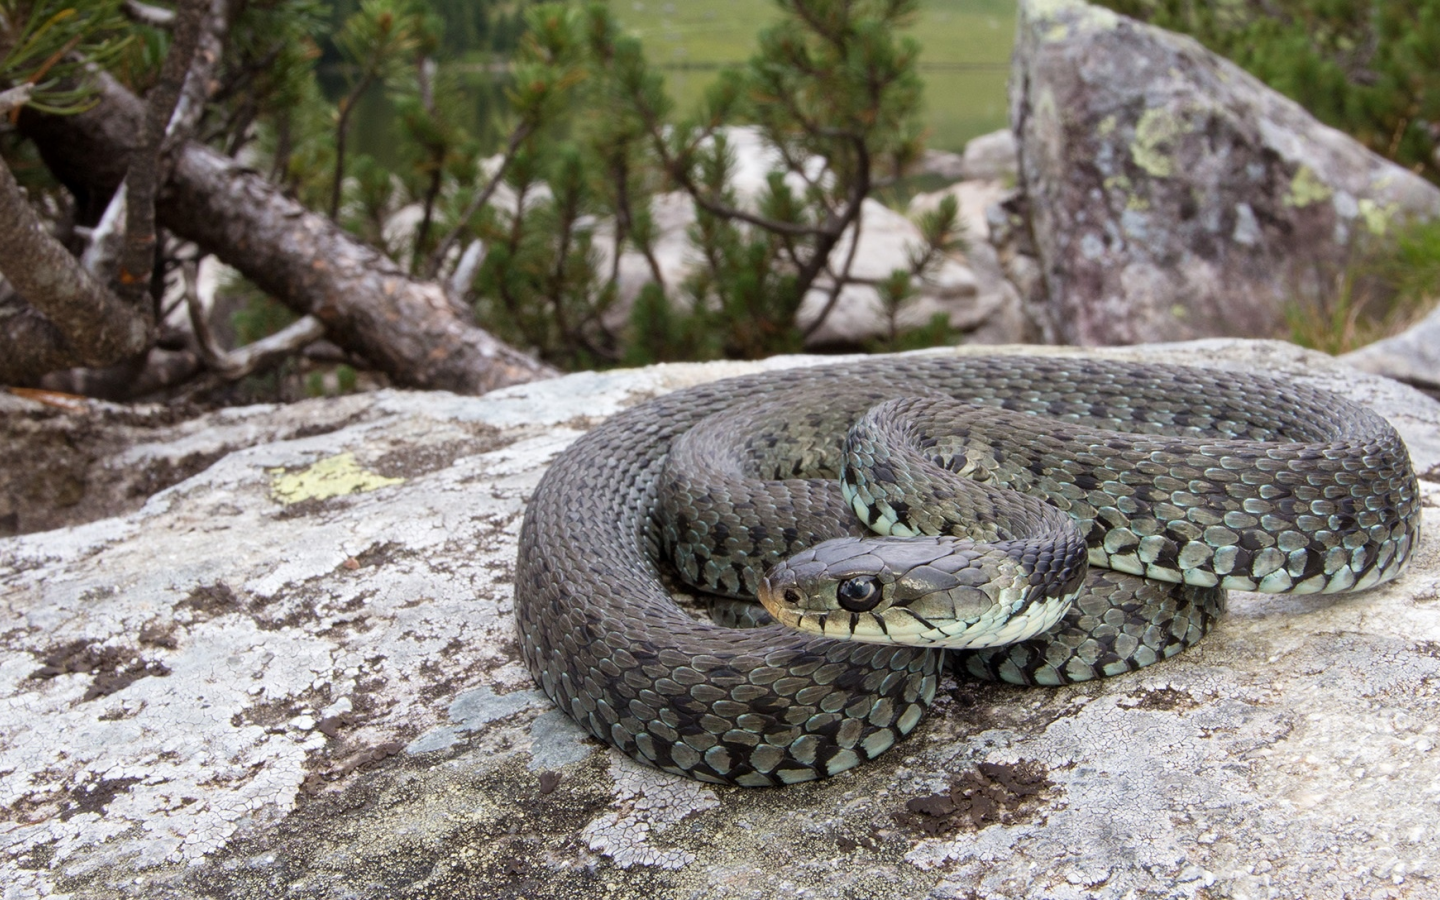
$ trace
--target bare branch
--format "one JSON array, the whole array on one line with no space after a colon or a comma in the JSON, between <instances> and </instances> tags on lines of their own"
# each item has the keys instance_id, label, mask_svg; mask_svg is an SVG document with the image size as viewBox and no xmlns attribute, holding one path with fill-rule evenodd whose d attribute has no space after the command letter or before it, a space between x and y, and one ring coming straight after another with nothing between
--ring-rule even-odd
<instances>
[{"instance_id":1,"label":"bare branch","mask_svg":"<svg viewBox=\"0 0 1440 900\"><path fill-rule=\"evenodd\" d=\"M348 94L337 103L338 114L336 124L335 147L335 159L332 177L331 192L328 209L328 216L332 221L336 221L340 207L344 177L349 124L350 118L361 97L379 75L375 69L367 69Z\"/></svg>"},{"instance_id":2,"label":"bare branch","mask_svg":"<svg viewBox=\"0 0 1440 900\"><path fill-rule=\"evenodd\" d=\"M836 305L845 286L852 282L850 274L860 241L864 217L856 216L852 238L840 273L832 273L832 285L825 305L814 321L804 329L802 337L807 340L822 326ZM828 258L825 266L828 270Z\"/></svg>"},{"instance_id":3,"label":"bare branch","mask_svg":"<svg viewBox=\"0 0 1440 900\"><path fill-rule=\"evenodd\" d=\"M213 336L197 287L198 266L193 262L186 262L183 267L185 285L184 294L201 361L214 374L224 381L235 381L259 370L268 368L299 353L308 345L326 336L324 326L316 317L307 315L276 333L232 351L225 350Z\"/></svg>"},{"instance_id":4,"label":"bare branch","mask_svg":"<svg viewBox=\"0 0 1440 900\"><path fill-rule=\"evenodd\" d=\"M210 0L181 0L174 28L172 44L163 64L159 79L149 95L142 143L133 156L127 176L127 219L125 239L117 281L120 295L148 317L154 316L149 303L145 302L154 264L155 234L155 198L160 184L164 181L161 162L161 145L197 46L203 20L209 7Z\"/></svg>"},{"instance_id":5,"label":"bare branch","mask_svg":"<svg viewBox=\"0 0 1440 900\"><path fill-rule=\"evenodd\" d=\"M557 371L496 339L493 335L456 317L440 285L415 280L393 262L285 195L282 188L211 149L191 141L179 149L157 212L164 227L206 249L299 314L313 314L325 322L330 338L386 373L396 384L477 394L503 386L553 376ZM120 180L145 106L113 78L99 76L100 104L77 116L21 115L21 128L35 142L51 171L81 198L108 197Z\"/></svg>"},{"instance_id":6,"label":"bare branch","mask_svg":"<svg viewBox=\"0 0 1440 900\"><path fill-rule=\"evenodd\" d=\"M515 128L510 137L504 154L498 167L485 186L470 202L455 224L430 254L421 273L425 278L436 278L445 258L475 215L488 203L504 177L521 145L533 132L533 124L523 121Z\"/></svg>"},{"instance_id":7,"label":"bare branch","mask_svg":"<svg viewBox=\"0 0 1440 900\"><path fill-rule=\"evenodd\" d=\"M224 44L239 0L210 0L208 9L201 24L196 48L185 78L181 93L167 127L162 152L167 155L194 135L208 102L220 88L216 76L222 56Z\"/></svg>"},{"instance_id":8,"label":"bare branch","mask_svg":"<svg viewBox=\"0 0 1440 900\"><path fill-rule=\"evenodd\" d=\"M308 345L325 337L325 326L314 316L306 315L278 332L230 352L229 357L240 374L238 377L269 368L285 359L300 353Z\"/></svg>"}]
</instances>

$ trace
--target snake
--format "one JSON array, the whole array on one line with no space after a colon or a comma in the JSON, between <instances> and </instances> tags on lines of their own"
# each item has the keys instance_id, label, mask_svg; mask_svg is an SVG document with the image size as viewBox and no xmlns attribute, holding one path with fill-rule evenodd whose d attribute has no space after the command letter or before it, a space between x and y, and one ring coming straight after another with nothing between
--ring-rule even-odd
<instances>
[{"instance_id":1,"label":"snake","mask_svg":"<svg viewBox=\"0 0 1440 900\"><path fill-rule=\"evenodd\" d=\"M779 786L833 776L877 757L915 730L937 693L946 656L961 650L971 673L1021 682L1063 682L1133 670L1193 644L1223 607L1225 589L1298 593L1362 590L1398 576L1419 540L1418 485L1402 438L1381 415L1324 390L1253 372L1082 358L999 354L991 356L899 355L764 372L665 393L612 416L561 451L526 504L515 571L515 617L520 653L542 692L591 735L641 763L705 782L751 787ZM685 582L731 598L758 594L775 621L743 628L690 614L674 598ZM923 500L944 506L959 479L980 486L956 511L934 513ZM697 462L747 479L694 482L678 462Z\"/></svg>"}]
</instances>

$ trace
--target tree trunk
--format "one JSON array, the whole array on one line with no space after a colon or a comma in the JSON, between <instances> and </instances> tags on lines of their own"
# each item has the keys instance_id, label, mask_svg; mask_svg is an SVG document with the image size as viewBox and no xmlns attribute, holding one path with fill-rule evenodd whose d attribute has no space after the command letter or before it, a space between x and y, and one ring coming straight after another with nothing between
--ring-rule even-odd
<instances>
[{"instance_id":1,"label":"tree trunk","mask_svg":"<svg viewBox=\"0 0 1440 900\"><path fill-rule=\"evenodd\" d=\"M191 142L176 150L173 171L159 198L157 213L161 225L211 252L299 314L313 314L325 324L329 337L385 372L398 385L473 394L558 374L554 369L506 345L482 329L461 321L451 310L441 285L412 279L395 262L284 195L277 186L206 146ZM36 144L50 169L79 199L81 208L97 215L125 173L125 161L138 142L145 104L107 75L99 105L86 113L68 117L46 116L27 110L21 115L21 128Z\"/></svg>"}]
</instances>

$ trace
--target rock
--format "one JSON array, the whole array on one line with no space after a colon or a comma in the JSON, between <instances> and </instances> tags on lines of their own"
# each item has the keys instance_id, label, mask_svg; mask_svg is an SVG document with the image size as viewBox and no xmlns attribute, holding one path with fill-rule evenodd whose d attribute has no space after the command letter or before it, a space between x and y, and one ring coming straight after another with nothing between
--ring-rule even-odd
<instances>
[{"instance_id":1,"label":"rock","mask_svg":"<svg viewBox=\"0 0 1440 900\"><path fill-rule=\"evenodd\" d=\"M975 309L984 313L967 329L966 340L971 343L1018 343L1032 340L1035 336L1023 311L1013 274L1005 269L990 239L990 209L1012 196L1015 191L996 180L960 181L939 191L916 195L910 202L907 212L912 219L935 209L946 196L955 196L966 243L962 258L973 274L976 287ZM952 326L960 327L952 316Z\"/></svg>"},{"instance_id":2,"label":"rock","mask_svg":"<svg viewBox=\"0 0 1440 900\"><path fill-rule=\"evenodd\" d=\"M966 177L965 162L964 157L959 153L934 149L925 149L916 170L916 174L934 175L949 180L959 180Z\"/></svg>"},{"instance_id":3,"label":"rock","mask_svg":"<svg viewBox=\"0 0 1440 900\"><path fill-rule=\"evenodd\" d=\"M962 164L963 178L974 180L997 180L1013 182L1018 173L1018 151L1015 133L1009 127L971 139L965 145Z\"/></svg>"},{"instance_id":4,"label":"rock","mask_svg":"<svg viewBox=\"0 0 1440 900\"><path fill-rule=\"evenodd\" d=\"M789 359L577 374L475 398L396 391L222 412L154 431L125 453L134 467L189 453L219 453L212 463L118 518L0 540L0 600L6 615L0 664L0 790L5 818L0 874L6 897L130 898L475 896L606 897L965 897L1423 896L1439 874L1440 843L1429 798L1440 777L1437 743L1440 546L1427 540L1403 579L1358 596L1269 598L1232 594L1230 614L1199 648L1147 670L1080 687L1025 689L947 681L917 734L883 757L827 782L777 790L719 789L643 768L592 742L534 688L514 643L511 584L523 504L554 455L603 417L656 393L745 372L821 361ZM1427 531L1439 528L1440 406L1406 388L1283 344L1212 341L1111 351L1106 355L1278 370L1365 401L1398 424L1425 479ZM23 414L28 402L6 398L7 415Z\"/></svg>"},{"instance_id":5,"label":"rock","mask_svg":"<svg viewBox=\"0 0 1440 900\"><path fill-rule=\"evenodd\" d=\"M937 208L945 197L953 196L956 200L960 218L964 225L965 238L971 247L989 240L988 208L1008 197L1012 190L1000 181L991 179L962 181L934 192L918 194L910 200L907 211L912 218Z\"/></svg>"},{"instance_id":6,"label":"rock","mask_svg":"<svg viewBox=\"0 0 1440 900\"><path fill-rule=\"evenodd\" d=\"M945 314L952 327L962 331L974 330L991 315L998 300L995 296L980 298L974 271L954 257L947 257L925 282L919 283L917 295L903 304L896 319L903 330L924 325L936 314ZM854 279L873 282L888 277L894 268L907 268L911 252L923 244L921 234L909 218L870 198L862 204L859 238L850 271ZM820 326L807 337L807 346L858 346L865 341L888 334L890 328L878 290L866 284L847 284ZM832 281L823 278L806 296L796 317L801 329L809 329L828 304ZM850 253L855 233L853 229L842 238L831 254L832 269L839 269Z\"/></svg>"},{"instance_id":7,"label":"rock","mask_svg":"<svg viewBox=\"0 0 1440 900\"><path fill-rule=\"evenodd\" d=\"M1433 393L1440 390L1440 307L1401 334L1368 345L1339 357L1345 362L1359 369L1402 381Z\"/></svg>"},{"instance_id":8,"label":"rock","mask_svg":"<svg viewBox=\"0 0 1440 900\"><path fill-rule=\"evenodd\" d=\"M1063 343L1056 332L1055 323L1049 314L1048 301L1038 253L1028 226L1028 199L1020 191L1010 191L1000 202L987 207L987 225L989 241L1000 271L1019 297L1019 314L1024 323L1024 341L1032 343L1055 344Z\"/></svg>"},{"instance_id":9,"label":"rock","mask_svg":"<svg viewBox=\"0 0 1440 900\"><path fill-rule=\"evenodd\" d=\"M673 303L678 306L687 302L680 285L699 261L698 252L687 231L695 222L694 206L689 196L681 192L657 194L652 200L651 209L656 238L652 247L652 255ZM621 254L618 270L617 300L604 314L606 328L616 334L624 334L634 302L646 284L654 280L652 265L644 255L631 249ZM597 260L596 272L607 273L612 265L615 244L613 222L600 222L591 244Z\"/></svg>"},{"instance_id":10,"label":"rock","mask_svg":"<svg viewBox=\"0 0 1440 900\"><path fill-rule=\"evenodd\" d=\"M1287 299L1326 291L1355 243L1382 233L1399 217L1440 214L1440 189L1373 154L1198 43L1075 0L1022 0L1011 84L1012 124L1020 139L1021 175L1048 296L1042 330L1063 342L1093 345L1192 338L1207 335L1263 336L1278 333Z\"/></svg>"}]
</instances>

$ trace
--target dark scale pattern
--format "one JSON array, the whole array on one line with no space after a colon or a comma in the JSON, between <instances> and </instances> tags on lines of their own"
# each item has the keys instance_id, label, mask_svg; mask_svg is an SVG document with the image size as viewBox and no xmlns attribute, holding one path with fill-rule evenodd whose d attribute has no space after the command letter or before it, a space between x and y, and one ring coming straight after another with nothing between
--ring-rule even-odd
<instances>
[{"instance_id":1,"label":"dark scale pattern","mask_svg":"<svg viewBox=\"0 0 1440 900\"><path fill-rule=\"evenodd\" d=\"M828 399L861 384L941 392L988 406L1059 417L1061 422L1036 420L1030 440L1045 441L1073 426L1189 438L1195 442L1162 441L1137 458L1119 439L1083 450L1034 451L1009 445L985 450L997 462L1047 485L1051 501L1112 524L1103 534L1087 533L1092 549L1112 541L1117 559L1162 573L1172 561L1208 554L1217 577L1275 588L1288 578L1292 589L1362 587L1396 575L1418 537L1417 487L1402 443L1382 419L1330 395L1246 374L1184 368L1018 356L979 358L877 358L844 365L760 374L676 392L617 415L575 443L550 467L526 510L516 576L516 616L522 654L543 690L584 728L639 761L704 780L759 787L824 777L874 757L914 728L933 695L942 654L932 650L812 638L774 626L739 630L695 621L676 607L661 584L658 566L667 540L656 516L663 465L674 440L706 416L805 385L814 400L787 414L792 428L825 426ZM1162 621L1130 622L1124 606L1081 598L1077 634L1060 637L1100 672L1149 652L1161 657L1213 614L1215 604L1176 608ZM736 548L802 545L813 537L804 527L752 527L726 520L725 544ZM1019 646L1000 650L1013 670L1042 681L1044 665ZM766 460L766 439L753 439L748 453ZM1240 446L1230 439L1307 442ZM1192 505L1190 495L1211 497L1210 504Z\"/></svg>"}]
</instances>

